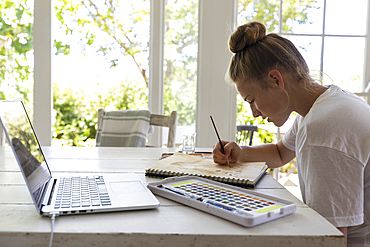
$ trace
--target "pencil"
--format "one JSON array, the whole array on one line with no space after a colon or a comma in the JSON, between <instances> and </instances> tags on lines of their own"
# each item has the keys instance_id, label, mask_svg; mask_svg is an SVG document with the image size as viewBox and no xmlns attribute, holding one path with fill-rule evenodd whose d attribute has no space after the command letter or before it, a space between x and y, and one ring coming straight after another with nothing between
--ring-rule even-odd
<instances>
[{"instance_id":1,"label":"pencil","mask_svg":"<svg viewBox=\"0 0 370 247\"><path fill-rule=\"evenodd\" d=\"M210 116L210 118L211 120L215 131L218 139L219 141L219 143L221 147L222 153L225 154L224 146L223 145L221 139L219 135L215 124L212 116ZM229 161L227 159L227 163L229 166L230 167Z\"/></svg>"}]
</instances>

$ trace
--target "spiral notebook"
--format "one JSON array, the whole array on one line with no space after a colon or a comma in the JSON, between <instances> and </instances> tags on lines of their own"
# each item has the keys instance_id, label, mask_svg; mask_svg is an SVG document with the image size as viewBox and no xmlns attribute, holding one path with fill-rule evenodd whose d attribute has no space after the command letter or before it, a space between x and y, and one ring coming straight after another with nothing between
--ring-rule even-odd
<instances>
[{"instance_id":1,"label":"spiral notebook","mask_svg":"<svg viewBox=\"0 0 370 247\"><path fill-rule=\"evenodd\" d=\"M197 176L242 187L254 187L260 179L265 173L268 167L265 162L232 163L230 165L221 165L214 163L212 159L208 159L198 155L191 155L179 153L175 153L175 154L160 160L153 164L150 168L146 170L146 176L160 178L189 175L192 176Z\"/></svg>"}]
</instances>

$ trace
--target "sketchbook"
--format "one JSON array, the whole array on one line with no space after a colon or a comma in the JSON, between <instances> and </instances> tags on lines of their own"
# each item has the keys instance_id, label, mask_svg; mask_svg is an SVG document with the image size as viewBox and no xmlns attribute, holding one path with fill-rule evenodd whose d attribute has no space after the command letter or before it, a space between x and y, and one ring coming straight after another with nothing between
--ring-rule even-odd
<instances>
[{"instance_id":1,"label":"sketchbook","mask_svg":"<svg viewBox=\"0 0 370 247\"><path fill-rule=\"evenodd\" d=\"M254 187L260 179L265 173L268 167L265 162L232 163L230 165L221 165L214 163L212 159L203 158L202 156L177 153L175 154L160 160L153 164L150 168L146 170L146 176L159 178L163 178L177 176L197 176L242 187Z\"/></svg>"}]
</instances>

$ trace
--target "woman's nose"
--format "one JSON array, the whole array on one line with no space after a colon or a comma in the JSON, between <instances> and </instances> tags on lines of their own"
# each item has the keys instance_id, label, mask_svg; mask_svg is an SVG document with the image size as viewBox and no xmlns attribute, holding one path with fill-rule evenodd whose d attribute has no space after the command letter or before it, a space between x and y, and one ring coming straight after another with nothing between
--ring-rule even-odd
<instances>
[{"instance_id":1,"label":"woman's nose","mask_svg":"<svg viewBox=\"0 0 370 247\"><path fill-rule=\"evenodd\" d=\"M256 118L260 116L261 116L261 112L258 111L255 107L251 105L251 109L253 114L253 117Z\"/></svg>"}]
</instances>

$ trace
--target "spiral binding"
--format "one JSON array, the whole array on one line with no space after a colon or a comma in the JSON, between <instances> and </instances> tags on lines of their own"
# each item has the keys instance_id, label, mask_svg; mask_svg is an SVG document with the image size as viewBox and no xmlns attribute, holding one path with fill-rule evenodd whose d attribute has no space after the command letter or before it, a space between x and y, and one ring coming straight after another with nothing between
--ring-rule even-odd
<instances>
[{"instance_id":1,"label":"spiral binding","mask_svg":"<svg viewBox=\"0 0 370 247\"><path fill-rule=\"evenodd\" d=\"M222 177L213 176L207 175L195 174L179 172L154 169L147 169L145 173L145 176L162 179L164 178L178 176L196 176L220 182L222 182L233 185L246 188L247 187L252 188L255 186L252 184L248 184L249 180L245 179L234 178Z\"/></svg>"}]
</instances>

